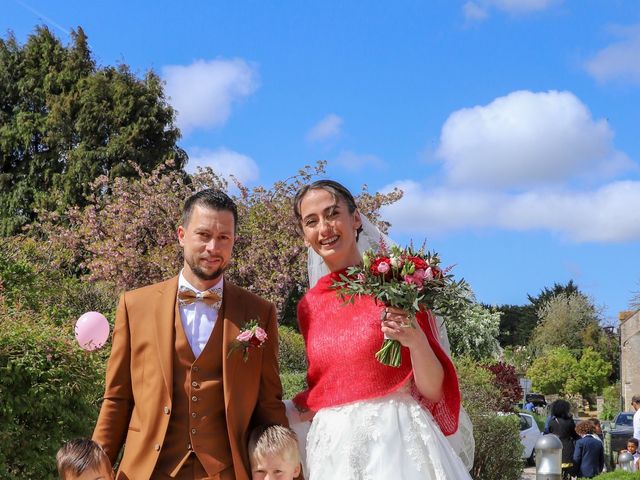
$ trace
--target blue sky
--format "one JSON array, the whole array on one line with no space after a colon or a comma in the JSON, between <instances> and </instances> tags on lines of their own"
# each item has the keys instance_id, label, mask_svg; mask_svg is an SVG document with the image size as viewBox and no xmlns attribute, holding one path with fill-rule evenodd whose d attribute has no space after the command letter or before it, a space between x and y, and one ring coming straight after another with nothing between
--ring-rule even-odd
<instances>
[{"instance_id":1,"label":"blue sky","mask_svg":"<svg viewBox=\"0 0 640 480\"><path fill-rule=\"evenodd\" d=\"M99 65L125 63L142 76L150 68L163 76L184 135L180 143L190 155L189 168L208 164L223 173L233 173L250 185L269 185L320 159L328 160L328 175L358 192L364 182L373 191L386 191L397 185L404 189L405 197L383 214L393 224L392 235L401 242L426 242L472 284L480 302L522 304L545 287L573 279L603 310L604 322L616 324L618 312L626 308L633 291L640 290L640 51L640 10L636 1L606 0L511 0L362 2L174 1L107 2L23 0L0 0L0 32L11 30L22 43L38 24L47 24L66 44L69 30L82 25Z\"/></svg>"}]
</instances>

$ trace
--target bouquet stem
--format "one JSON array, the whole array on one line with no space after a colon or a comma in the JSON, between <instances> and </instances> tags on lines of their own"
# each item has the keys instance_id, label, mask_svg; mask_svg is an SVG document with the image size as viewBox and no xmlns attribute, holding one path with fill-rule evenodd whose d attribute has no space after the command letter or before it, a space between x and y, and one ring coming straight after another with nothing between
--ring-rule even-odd
<instances>
[{"instance_id":1,"label":"bouquet stem","mask_svg":"<svg viewBox=\"0 0 640 480\"><path fill-rule=\"evenodd\" d=\"M376 359L382 364L398 368L401 364L401 343L396 340L385 338L383 344L381 348L375 355Z\"/></svg>"}]
</instances>

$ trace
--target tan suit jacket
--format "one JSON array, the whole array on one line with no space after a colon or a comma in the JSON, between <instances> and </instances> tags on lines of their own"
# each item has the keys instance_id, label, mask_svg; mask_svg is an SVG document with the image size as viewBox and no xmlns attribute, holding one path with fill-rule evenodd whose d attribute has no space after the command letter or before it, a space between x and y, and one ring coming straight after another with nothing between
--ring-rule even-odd
<instances>
[{"instance_id":1,"label":"tan suit jacket","mask_svg":"<svg viewBox=\"0 0 640 480\"><path fill-rule=\"evenodd\" d=\"M166 433L172 405L174 334L174 319L178 276L170 280L125 293L121 297L116 315L111 354L107 368L104 399L93 437L106 451L113 464L122 447L126 443L117 479L144 480L150 478L157 461ZM217 321L223 321L223 380L226 420L236 479L247 480L251 477L247 452L247 440L252 426L260 424L288 424L281 399L282 391L277 361L278 339L275 309L273 304L225 280L224 285L223 304ZM269 338L262 348L252 348L245 364L241 350L234 351L227 359L230 345L247 322L258 317Z\"/></svg>"}]
</instances>

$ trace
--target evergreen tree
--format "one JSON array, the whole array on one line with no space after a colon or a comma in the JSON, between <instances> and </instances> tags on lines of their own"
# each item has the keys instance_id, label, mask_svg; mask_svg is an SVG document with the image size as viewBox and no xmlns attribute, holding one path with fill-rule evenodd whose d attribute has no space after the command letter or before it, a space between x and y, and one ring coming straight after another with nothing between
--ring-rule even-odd
<instances>
[{"instance_id":1,"label":"evergreen tree","mask_svg":"<svg viewBox=\"0 0 640 480\"><path fill-rule=\"evenodd\" d=\"M101 175L135 177L139 170L148 172L168 159L173 159L175 168L182 169L187 155L176 144L180 132L174 124L175 111L167 104L159 77L150 71L140 80L124 64L117 67L96 67L82 27L72 34L71 43L65 47L47 27L38 27L22 47L10 32L6 40L0 39L0 235L11 235L36 218L38 210L63 212L70 206L84 206L92 181Z\"/></svg>"}]
</instances>

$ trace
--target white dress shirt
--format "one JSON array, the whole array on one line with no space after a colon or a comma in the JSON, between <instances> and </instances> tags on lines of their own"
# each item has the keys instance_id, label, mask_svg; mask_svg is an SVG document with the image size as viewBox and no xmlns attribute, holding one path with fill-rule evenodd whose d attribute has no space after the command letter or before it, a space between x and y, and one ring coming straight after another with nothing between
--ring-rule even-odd
<instances>
[{"instance_id":1,"label":"white dress shirt","mask_svg":"<svg viewBox=\"0 0 640 480\"><path fill-rule=\"evenodd\" d=\"M210 337L218 317L218 310L202 301L196 301L187 305L182 305L178 304L183 329L186 337L196 358L198 358ZM193 286L184 278L182 270L179 275L178 290L182 287L186 287L198 293L202 292ZM213 286L222 289L225 280L222 277L219 282Z\"/></svg>"},{"instance_id":2,"label":"white dress shirt","mask_svg":"<svg viewBox=\"0 0 640 480\"><path fill-rule=\"evenodd\" d=\"M634 413L633 420L633 438L640 440L640 409L639 409Z\"/></svg>"}]
</instances>

